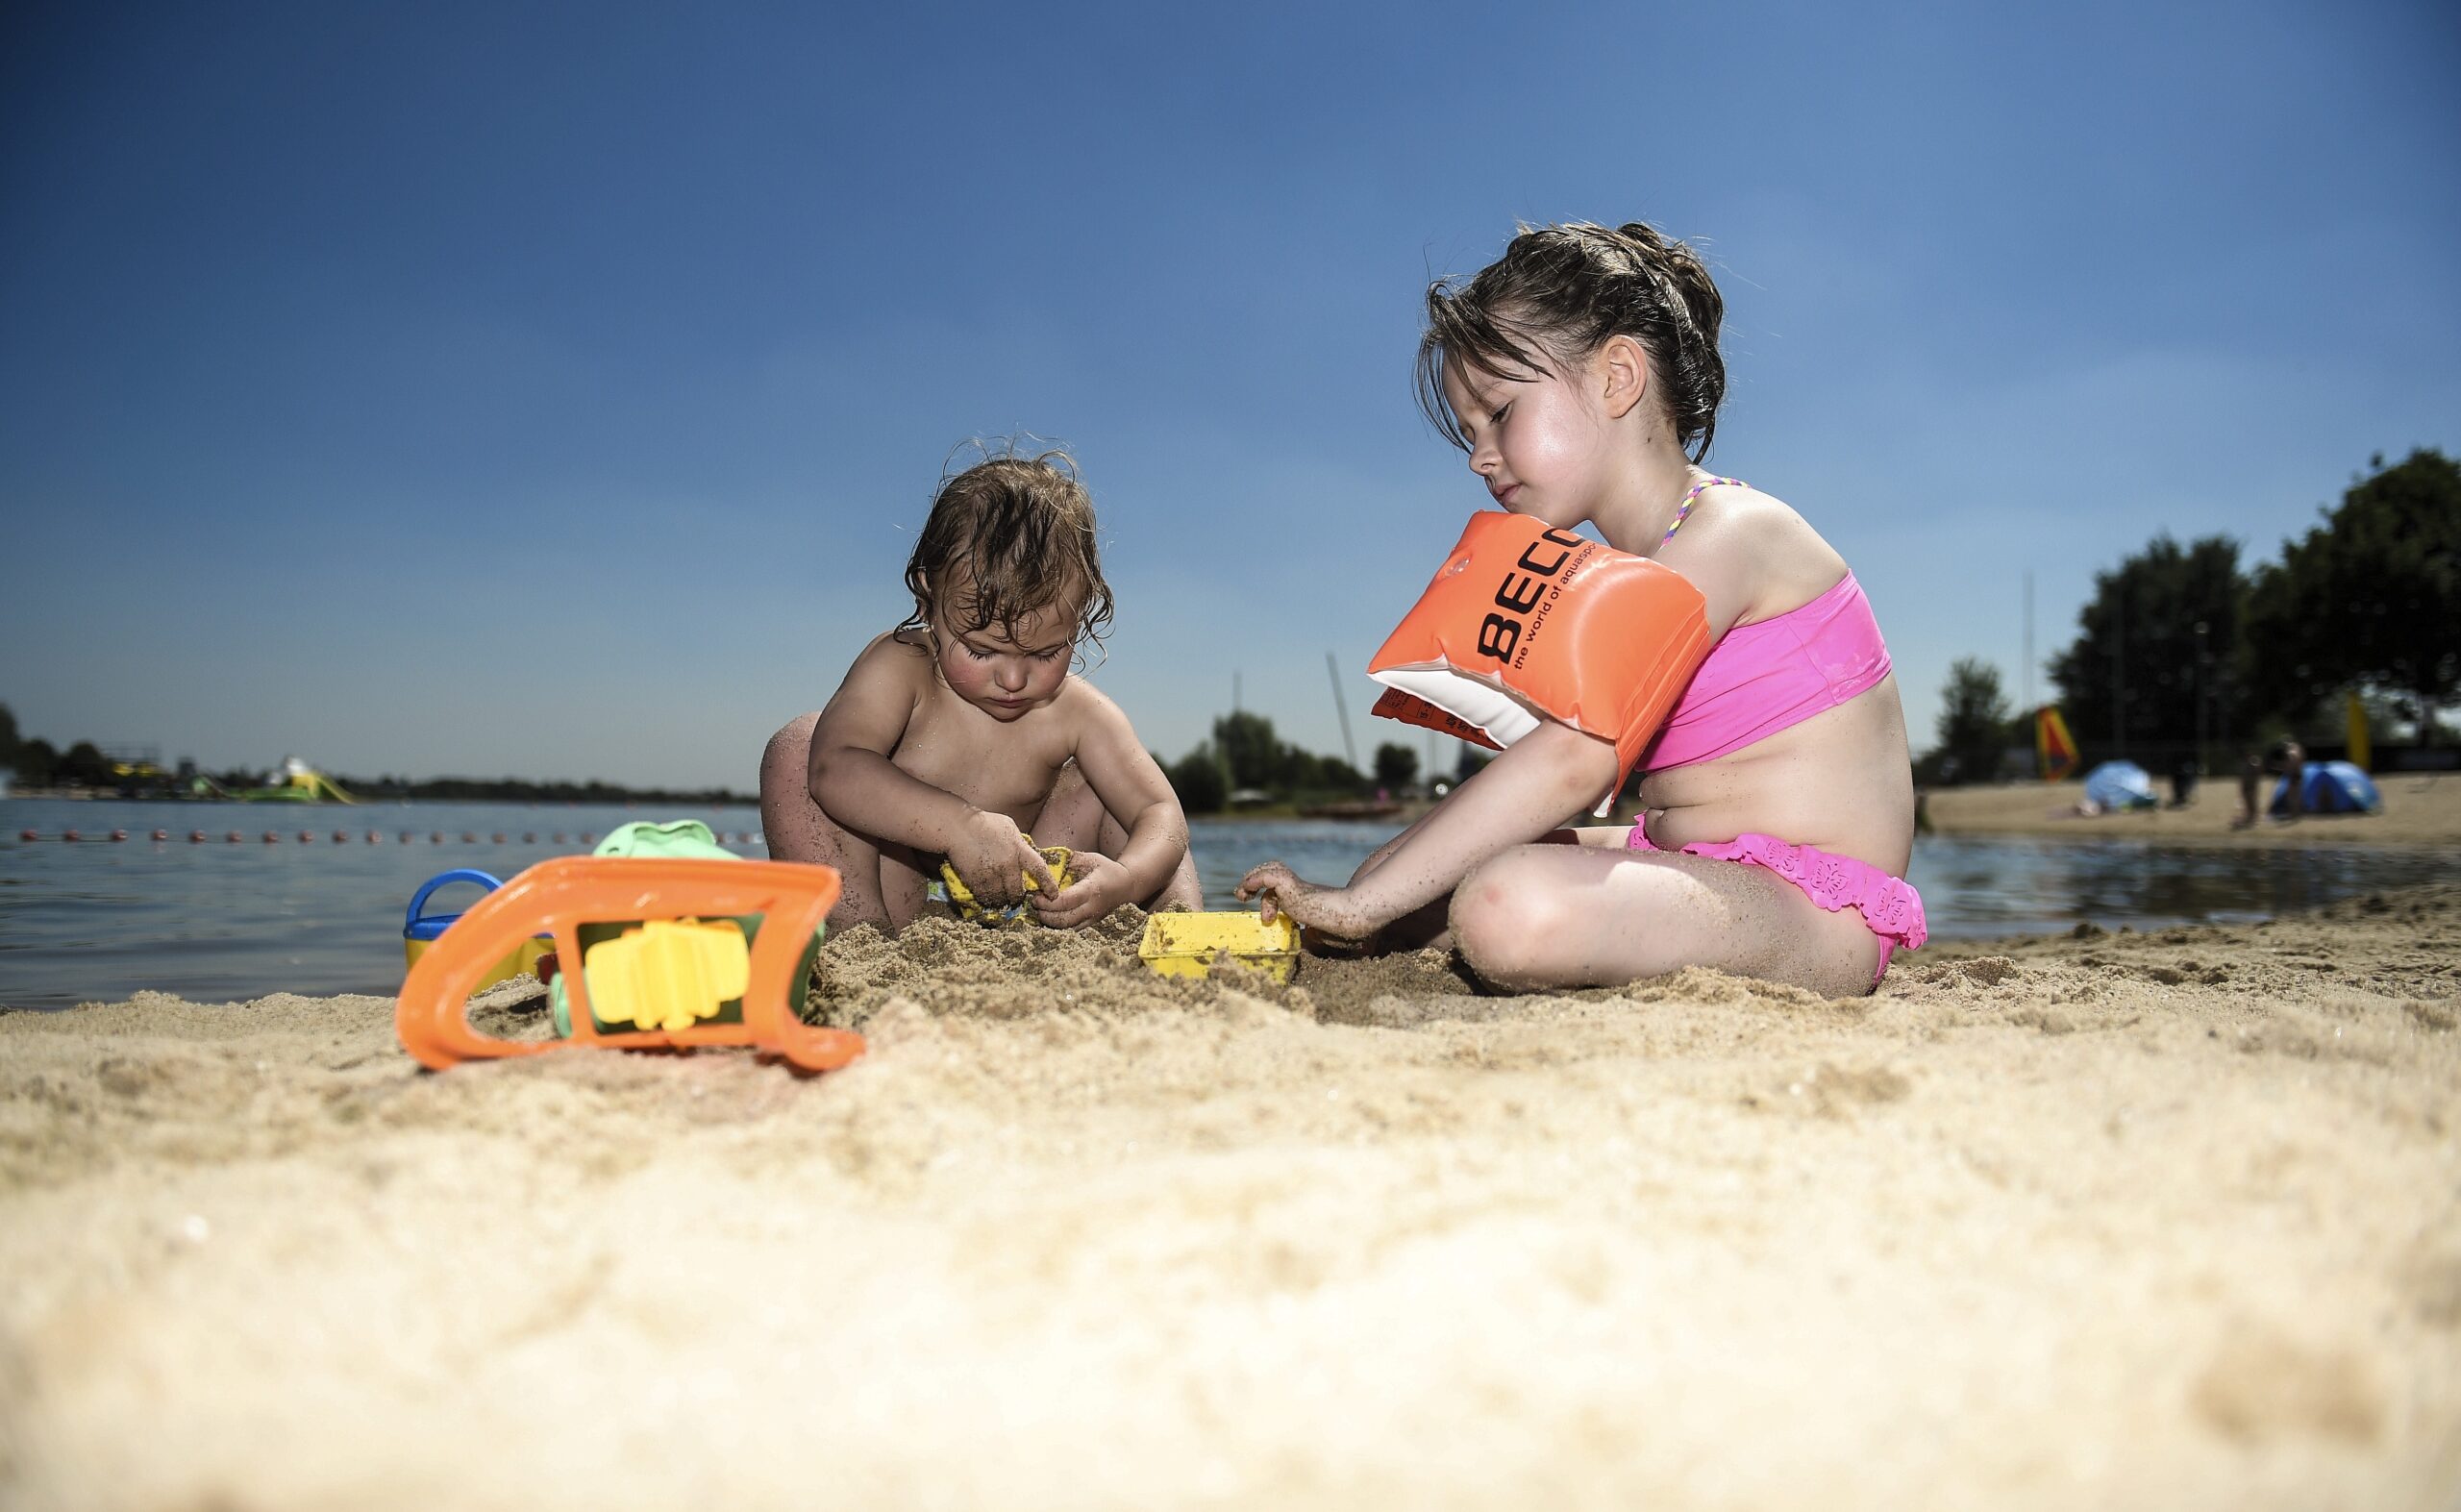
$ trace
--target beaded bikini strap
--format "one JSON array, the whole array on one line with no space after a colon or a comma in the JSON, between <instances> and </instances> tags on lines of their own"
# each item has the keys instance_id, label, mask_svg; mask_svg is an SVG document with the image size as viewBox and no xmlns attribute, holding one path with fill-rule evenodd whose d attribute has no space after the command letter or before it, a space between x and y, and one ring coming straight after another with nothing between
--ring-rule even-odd
<instances>
[{"instance_id":1,"label":"beaded bikini strap","mask_svg":"<svg viewBox=\"0 0 2461 1512\"><path fill-rule=\"evenodd\" d=\"M1710 477L1693 485L1684 495L1676 517L1661 539L1661 547L1672 540L1691 512L1700 495L1709 486L1719 485L1750 486L1739 480L1723 477Z\"/></svg>"}]
</instances>

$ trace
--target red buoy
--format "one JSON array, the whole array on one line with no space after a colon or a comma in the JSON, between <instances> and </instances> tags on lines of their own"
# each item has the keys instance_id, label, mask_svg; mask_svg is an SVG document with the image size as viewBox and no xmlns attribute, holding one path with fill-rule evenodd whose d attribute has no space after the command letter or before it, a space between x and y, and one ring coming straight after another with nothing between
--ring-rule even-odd
<instances>
[{"instance_id":1,"label":"red buoy","mask_svg":"<svg viewBox=\"0 0 2461 1512\"><path fill-rule=\"evenodd\" d=\"M188 837L189 843L203 843L207 838L206 832L200 830L190 830Z\"/></svg>"},{"instance_id":2,"label":"red buoy","mask_svg":"<svg viewBox=\"0 0 2461 1512\"><path fill-rule=\"evenodd\" d=\"M226 834L226 843L237 843L243 840L242 832L233 830Z\"/></svg>"},{"instance_id":3,"label":"red buoy","mask_svg":"<svg viewBox=\"0 0 2461 1512\"><path fill-rule=\"evenodd\" d=\"M496 832L491 835L491 843L502 845L506 840L506 835L502 832Z\"/></svg>"},{"instance_id":4,"label":"red buoy","mask_svg":"<svg viewBox=\"0 0 2461 1512\"><path fill-rule=\"evenodd\" d=\"M350 837L349 831L338 830L334 832L333 838L336 843L347 843Z\"/></svg>"},{"instance_id":5,"label":"red buoy","mask_svg":"<svg viewBox=\"0 0 2461 1512\"><path fill-rule=\"evenodd\" d=\"M81 840L81 833L75 830L65 830L62 834L62 840L69 842L76 842Z\"/></svg>"},{"instance_id":6,"label":"red buoy","mask_svg":"<svg viewBox=\"0 0 2461 1512\"><path fill-rule=\"evenodd\" d=\"M155 841L164 841L169 838L168 831L159 828L151 831L151 839Z\"/></svg>"},{"instance_id":7,"label":"red buoy","mask_svg":"<svg viewBox=\"0 0 2461 1512\"><path fill-rule=\"evenodd\" d=\"M39 831L30 829L20 830L19 838L22 842L32 842L39 839Z\"/></svg>"},{"instance_id":8,"label":"red buoy","mask_svg":"<svg viewBox=\"0 0 2461 1512\"><path fill-rule=\"evenodd\" d=\"M269 844L276 843L280 840L280 836L276 831L268 830L261 835L263 842Z\"/></svg>"}]
</instances>

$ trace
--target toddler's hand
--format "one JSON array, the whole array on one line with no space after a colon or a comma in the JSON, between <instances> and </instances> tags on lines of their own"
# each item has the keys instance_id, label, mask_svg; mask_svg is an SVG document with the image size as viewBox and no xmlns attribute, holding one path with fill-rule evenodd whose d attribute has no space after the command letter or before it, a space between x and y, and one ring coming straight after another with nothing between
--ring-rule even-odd
<instances>
[{"instance_id":1,"label":"toddler's hand","mask_svg":"<svg viewBox=\"0 0 2461 1512\"><path fill-rule=\"evenodd\" d=\"M1125 867L1113 859L1086 850L1073 853L1068 861L1076 880L1056 895L1036 892L1030 900L1039 922L1049 928L1072 928L1103 919L1121 904L1130 901L1131 879Z\"/></svg>"},{"instance_id":2,"label":"toddler's hand","mask_svg":"<svg viewBox=\"0 0 2461 1512\"><path fill-rule=\"evenodd\" d=\"M947 860L980 905L989 909L1002 909L1028 896L1023 881L1028 875L1035 879L1046 898L1058 890L1048 864L1010 818L997 812L980 810L970 817L951 844Z\"/></svg>"}]
</instances>

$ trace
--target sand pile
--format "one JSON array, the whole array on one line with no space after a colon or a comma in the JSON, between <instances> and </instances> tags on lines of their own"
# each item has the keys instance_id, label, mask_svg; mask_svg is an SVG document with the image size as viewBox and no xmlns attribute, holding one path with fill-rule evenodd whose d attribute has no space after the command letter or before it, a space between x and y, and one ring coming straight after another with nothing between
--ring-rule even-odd
<instances>
[{"instance_id":1,"label":"sand pile","mask_svg":"<svg viewBox=\"0 0 2461 1512\"><path fill-rule=\"evenodd\" d=\"M857 930L824 953L822 1012L872 1037L856 1068L808 1082L742 1057L576 1054L420 1075L392 1041L389 1000L282 998L210 1007L156 998L0 1022L0 1483L24 1506L1317 1505L2449 1505L2461 1473L2461 888L2387 896L2273 925L1935 948L1910 958L1876 999L1837 1002L1707 972L1569 997L1479 997L1438 956L1307 964L1297 982L1164 983L1134 964L1132 919L1070 936L924 923L896 942Z\"/></svg>"}]
</instances>

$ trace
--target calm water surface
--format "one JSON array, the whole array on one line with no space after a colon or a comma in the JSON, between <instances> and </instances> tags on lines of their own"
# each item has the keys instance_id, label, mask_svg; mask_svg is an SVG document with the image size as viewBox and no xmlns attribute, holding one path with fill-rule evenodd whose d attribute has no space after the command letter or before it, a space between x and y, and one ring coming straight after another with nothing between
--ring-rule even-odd
<instances>
[{"instance_id":1,"label":"calm water surface","mask_svg":"<svg viewBox=\"0 0 2461 1512\"><path fill-rule=\"evenodd\" d=\"M636 819L701 818L740 855L762 856L757 810L427 804L358 807L77 802L0 799L0 1006L60 1007L155 988L203 1002L244 1000L271 992L391 994L401 980L403 914L415 888L439 871L471 866L506 879L542 858L588 851L577 838ZM2246 922L2366 892L2461 877L2461 853L2352 847L2271 851L2051 840L1925 837L1910 868L1936 936L1955 938L2065 930L2080 921L2146 929L2191 921ZM1395 830L1380 823L1197 821L1193 827L1202 880L1214 906L1230 906L1230 888L1249 866L1279 857L1311 880L1338 882ZM466 906L476 892L465 887L444 895L447 909ZM117 828L137 837L119 844L94 838ZM56 837L72 827L89 838L70 845ZM173 836L162 843L143 838L159 827ZM26 828L47 838L21 843ZM190 845L192 829L212 838Z\"/></svg>"}]
</instances>

